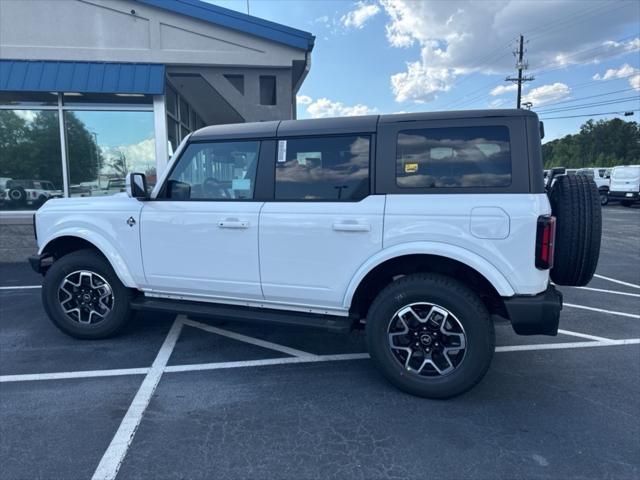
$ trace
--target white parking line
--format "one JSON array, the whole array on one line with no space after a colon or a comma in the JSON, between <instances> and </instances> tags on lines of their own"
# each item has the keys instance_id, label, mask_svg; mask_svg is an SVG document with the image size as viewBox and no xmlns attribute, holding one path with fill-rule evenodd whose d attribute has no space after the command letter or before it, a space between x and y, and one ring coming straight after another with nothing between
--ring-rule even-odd
<instances>
[{"instance_id":1,"label":"white parking line","mask_svg":"<svg viewBox=\"0 0 640 480\"><path fill-rule=\"evenodd\" d=\"M58 372L34 374L0 375L0 383L9 382L51 380L85 378L105 377L131 375L144 375L148 373L149 368L129 368L125 369L114 369L104 370L84 371Z\"/></svg>"},{"instance_id":2,"label":"white parking line","mask_svg":"<svg viewBox=\"0 0 640 480\"><path fill-rule=\"evenodd\" d=\"M597 274L594 274L594 278L595 277L615 283L627 286L634 288L640 289L640 285L630 283L615 279Z\"/></svg>"},{"instance_id":3,"label":"white parking line","mask_svg":"<svg viewBox=\"0 0 640 480\"><path fill-rule=\"evenodd\" d=\"M27 286L6 286L0 287L0 290L12 290L31 289L40 289L42 285L31 285Z\"/></svg>"},{"instance_id":4,"label":"white parking line","mask_svg":"<svg viewBox=\"0 0 640 480\"><path fill-rule=\"evenodd\" d=\"M593 291L598 292L614 294L627 296L638 297L640 298L640 294L631 293L627 292L614 291L612 290L602 289L590 287L568 287L569 288L573 288L583 290Z\"/></svg>"},{"instance_id":5,"label":"white parking line","mask_svg":"<svg viewBox=\"0 0 640 480\"><path fill-rule=\"evenodd\" d=\"M185 325L197 328L236 340L280 352L298 357L316 357L316 355L310 353L295 349L271 342L262 340L237 333L185 318L181 321Z\"/></svg>"},{"instance_id":6,"label":"white parking line","mask_svg":"<svg viewBox=\"0 0 640 480\"><path fill-rule=\"evenodd\" d=\"M640 319L640 315L623 312L607 310L603 309L567 303L562 304L566 307L581 309L614 315L632 318Z\"/></svg>"},{"instance_id":7,"label":"white parking line","mask_svg":"<svg viewBox=\"0 0 640 480\"><path fill-rule=\"evenodd\" d=\"M165 366L164 372L171 373L212 370L292 364L358 360L369 358L369 353L351 353L345 354L288 357L245 361L225 362ZM561 331L559 333L587 338L602 339L594 341L518 345L506 346L499 346L495 348L496 353L506 352L563 349L590 347L619 346L640 344L640 338L626 339L608 339L575 332ZM151 369L137 368L129 369L63 372L51 374L9 375L0 376L0 383L45 380L67 379L71 378L75 379L114 376L119 375L138 375L151 373Z\"/></svg>"},{"instance_id":8,"label":"white parking line","mask_svg":"<svg viewBox=\"0 0 640 480\"><path fill-rule=\"evenodd\" d=\"M573 336L592 340L602 342L611 342L615 340L611 339L587 334L560 329L558 329L558 333L564 335Z\"/></svg>"},{"instance_id":9,"label":"white parking line","mask_svg":"<svg viewBox=\"0 0 640 480\"><path fill-rule=\"evenodd\" d=\"M521 345L496 347L496 353L504 352L525 351L545 350L564 349L598 347L628 345L640 344L640 338L634 338L636 339L612 340L607 340L606 342L594 341L578 342L560 343L538 344Z\"/></svg>"},{"instance_id":10,"label":"white parking line","mask_svg":"<svg viewBox=\"0 0 640 480\"><path fill-rule=\"evenodd\" d=\"M110 480L115 478L124 459L145 411L164 371L166 365L178 339L183 326L182 322L178 317L174 322L152 365L142 383L120 425L93 475L92 480Z\"/></svg>"},{"instance_id":11,"label":"white parking line","mask_svg":"<svg viewBox=\"0 0 640 480\"><path fill-rule=\"evenodd\" d=\"M323 362L356 360L369 358L369 353L355 353L351 354L321 355L302 357L292 357L230 362L220 362L200 364L180 365L169 366L165 368L165 372L169 373L224 369L278 365L289 364L312 363Z\"/></svg>"}]
</instances>

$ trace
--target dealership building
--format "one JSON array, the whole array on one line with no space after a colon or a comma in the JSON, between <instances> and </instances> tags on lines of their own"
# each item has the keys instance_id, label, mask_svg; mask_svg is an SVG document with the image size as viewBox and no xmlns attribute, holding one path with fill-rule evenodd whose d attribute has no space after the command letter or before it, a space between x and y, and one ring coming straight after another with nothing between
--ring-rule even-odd
<instances>
[{"instance_id":1,"label":"dealership building","mask_svg":"<svg viewBox=\"0 0 640 480\"><path fill-rule=\"evenodd\" d=\"M312 34L196 0L0 0L0 219L5 225L30 219L32 211L50 198L109 195L122 191L126 172L141 171L153 182L181 140L192 131L206 125L296 118L296 95L309 70L314 38Z\"/></svg>"}]
</instances>

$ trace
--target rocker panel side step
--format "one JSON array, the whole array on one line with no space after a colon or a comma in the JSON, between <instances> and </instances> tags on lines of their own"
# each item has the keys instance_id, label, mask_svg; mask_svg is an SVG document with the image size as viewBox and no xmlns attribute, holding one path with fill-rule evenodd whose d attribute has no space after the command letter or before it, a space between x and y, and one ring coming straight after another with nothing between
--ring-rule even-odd
<instances>
[{"instance_id":1,"label":"rocker panel side step","mask_svg":"<svg viewBox=\"0 0 640 480\"><path fill-rule=\"evenodd\" d=\"M151 298L140 295L132 300L131 305L132 310L145 310L183 314L195 317L204 317L256 323L266 323L292 326L293 325L327 330L338 333L347 333L352 329L353 319L349 317L345 317L279 310L199 302L167 299Z\"/></svg>"}]
</instances>

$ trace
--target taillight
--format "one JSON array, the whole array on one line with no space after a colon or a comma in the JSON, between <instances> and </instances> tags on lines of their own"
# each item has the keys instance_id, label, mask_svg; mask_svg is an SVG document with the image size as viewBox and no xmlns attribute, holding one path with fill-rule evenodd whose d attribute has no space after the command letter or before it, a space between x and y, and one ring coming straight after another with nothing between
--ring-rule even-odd
<instances>
[{"instance_id":1,"label":"taillight","mask_svg":"<svg viewBox=\"0 0 640 480\"><path fill-rule=\"evenodd\" d=\"M539 269L548 269L553 268L555 235L556 229L556 218L553 216L539 216L537 224L536 249L535 266Z\"/></svg>"}]
</instances>

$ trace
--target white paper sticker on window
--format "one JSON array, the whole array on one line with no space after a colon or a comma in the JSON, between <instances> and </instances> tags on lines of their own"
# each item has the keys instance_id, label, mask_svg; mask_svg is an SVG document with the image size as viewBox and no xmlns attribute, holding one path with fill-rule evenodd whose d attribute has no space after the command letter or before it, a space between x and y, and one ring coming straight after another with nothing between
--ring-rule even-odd
<instances>
[{"instance_id":1,"label":"white paper sticker on window","mask_svg":"<svg viewBox=\"0 0 640 480\"><path fill-rule=\"evenodd\" d=\"M286 157L287 141L285 140L280 140L278 143L278 154L277 161L280 163L286 162Z\"/></svg>"}]
</instances>

